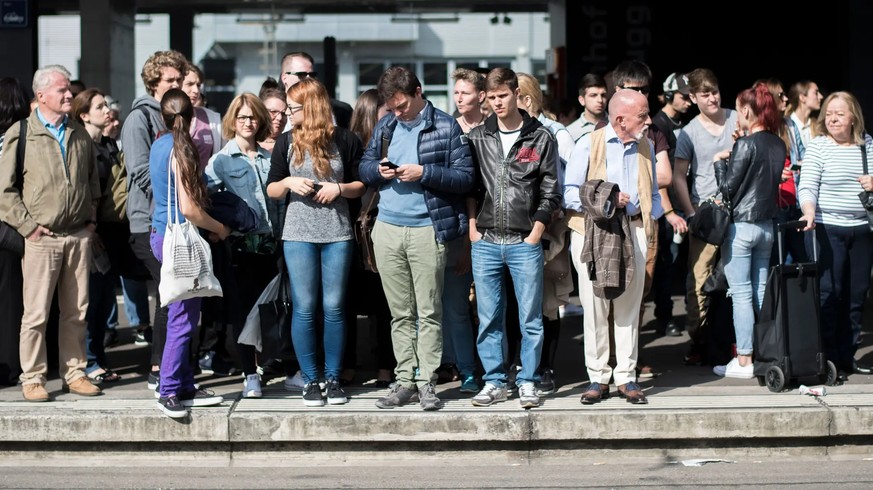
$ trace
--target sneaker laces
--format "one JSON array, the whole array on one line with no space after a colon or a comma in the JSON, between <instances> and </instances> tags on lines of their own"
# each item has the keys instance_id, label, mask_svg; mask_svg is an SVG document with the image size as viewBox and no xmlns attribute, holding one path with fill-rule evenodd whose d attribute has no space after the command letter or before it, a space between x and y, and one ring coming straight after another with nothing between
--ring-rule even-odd
<instances>
[{"instance_id":1,"label":"sneaker laces","mask_svg":"<svg viewBox=\"0 0 873 490\"><path fill-rule=\"evenodd\" d=\"M520 397L524 398L531 397L536 397L536 393L534 385L530 383L524 383L519 386Z\"/></svg>"},{"instance_id":2,"label":"sneaker laces","mask_svg":"<svg viewBox=\"0 0 873 490\"><path fill-rule=\"evenodd\" d=\"M432 384L428 384L424 386L423 390L420 390L420 398L427 398L436 397L435 390Z\"/></svg>"},{"instance_id":3,"label":"sneaker laces","mask_svg":"<svg viewBox=\"0 0 873 490\"><path fill-rule=\"evenodd\" d=\"M501 389L498 386L490 383L486 383L485 387L481 390L478 396L483 396L481 395L489 396L489 397L493 394L499 391Z\"/></svg>"}]
</instances>

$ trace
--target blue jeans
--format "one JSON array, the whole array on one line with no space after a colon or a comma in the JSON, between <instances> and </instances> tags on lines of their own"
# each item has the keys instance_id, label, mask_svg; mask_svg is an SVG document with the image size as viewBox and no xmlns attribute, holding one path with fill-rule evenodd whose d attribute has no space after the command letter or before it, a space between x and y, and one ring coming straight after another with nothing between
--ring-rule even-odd
<instances>
[{"instance_id":1,"label":"blue jeans","mask_svg":"<svg viewBox=\"0 0 873 490\"><path fill-rule=\"evenodd\" d=\"M819 253L820 295L820 319L823 345L827 359L832 361L841 369L851 372L852 363L861 340L861 333L863 324L862 315L870 283L871 262L873 262L873 235L867 226L845 227L816 223L814 238L817 240ZM812 257L812 244L813 234L807 233L806 238L808 256Z\"/></svg>"},{"instance_id":2,"label":"blue jeans","mask_svg":"<svg viewBox=\"0 0 873 490\"><path fill-rule=\"evenodd\" d=\"M146 281L121 277L122 292L123 292L125 312L129 327L137 327L141 325L150 325L150 319L148 290ZM118 314L117 303L114 303L108 324L109 328L115 328L118 323Z\"/></svg>"},{"instance_id":3,"label":"blue jeans","mask_svg":"<svg viewBox=\"0 0 873 490\"><path fill-rule=\"evenodd\" d=\"M503 277L504 266L508 268L514 284L514 294L518 301L518 315L522 338L520 353L522 368L517 377L517 383L528 382L537 382L539 378L536 372L540 362L543 340L542 303L544 254L541 244L531 245L523 242L511 245L500 245L480 240L472 243L472 264L477 296L478 312L480 322L477 343L477 348L485 372L483 380L499 386L505 385L506 377L504 358L505 334L503 317L506 304L506 294Z\"/></svg>"},{"instance_id":4,"label":"blue jeans","mask_svg":"<svg viewBox=\"0 0 873 490\"><path fill-rule=\"evenodd\" d=\"M737 352L740 355L751 355L753 351L753 330L757 315L760 311L763 299L774 237L774 229L772 219L755 222L737 222L730 225L725 243L722 247L722 261L732 300Z\"/></svg>"},{"instance_id":5,"label":"blue jeans","mask_svg":"<svg viewBox=\"0 0 873 490\"><path fill-rule=\"evenodd\" d=\"M354 245L352 240L327 243L313 243L289 241L284 241L284 254L289 273L293 308L292 321L292 341L304 380L308 383L318 381L316 322L314 318L320 302L324 313L324 330L323 334L325 379L339 379L342 368L343 351L345 342L345 296Z\"/></svg>"},{"instance_id":6,"label":"blue jeans","mask_svg":"<svg viewBox=\"0 0 873 490\"><path fill-rule=\"evenodd\" d=\"M468 252L463 239L458 239L446 244L447 256L442 297L443 343L443 363L455 363L462 377L473 376L476 367L474 355L474 343L470 307L469 293L473 278L472 271L468 271L460 275L456 273L456 264L462 259L461 255Z\"/></svg>"},{"instance_id":7,"label":"blue jeans","mask_svg":"<svg viewBox=\"0 0 873 490\"><path fill-rule=\"evenodd\" d=\"M86 350L87 365L85 371L87 375L100 368L108 368L104 345L104 335L110 313L116 301L115 290L117 275L111 272L106 274L93 271L90 275L89 288L89 301L86 315L87 329L85 346Z\"/></svg>"}]
</instances>

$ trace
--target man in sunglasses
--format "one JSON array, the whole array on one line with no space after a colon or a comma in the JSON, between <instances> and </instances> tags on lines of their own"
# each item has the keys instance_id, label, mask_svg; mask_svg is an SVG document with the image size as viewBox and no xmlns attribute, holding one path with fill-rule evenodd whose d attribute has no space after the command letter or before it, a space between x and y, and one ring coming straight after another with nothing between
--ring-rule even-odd
<instances>
[{"instance_id":1,"label":"man in sunglasses","mask_svg":"<svg viewBox=\"0 0 873 490\"><path fill-rule=\"evenodd\" d=\"M282 58L280 79L286 90L301 80L308 77L317 78L317 73L314 69L314 58L307 53L302 51L289 53ZM330 100L336 125L348 129L353 109L350 105L344 102L332 98ZM286 130L290 129L290 119Z\"/></svg>"}]
</instances>

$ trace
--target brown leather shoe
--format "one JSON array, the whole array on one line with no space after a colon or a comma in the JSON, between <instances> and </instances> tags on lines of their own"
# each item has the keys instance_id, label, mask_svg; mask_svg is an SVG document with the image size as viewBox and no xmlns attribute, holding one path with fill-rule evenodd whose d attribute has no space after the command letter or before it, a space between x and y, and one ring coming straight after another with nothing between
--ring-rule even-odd
<instances>
[{"instance_id":1,"label":"brown leather shoe","mask_svg":"<svg viewBox=\"0 0 873 490\"><path fill-rule=\"evenodd\" d=\"M22 393L25 400L29 402L47 402L50 398L48 393L43 385L38 383L30 383L22 385Z\"/></svg>"},{"instance_id":2,"label":"brown leather shoe","mask_svg":"<svg viewBox=\"0 0 873 490\"><path fill-rule=\"evenodd\" d=\"M68 385L64 384L62 388L65 393L72 393L83 396L96 396L102 394L102 390L89 381L86 376L82 376Z\"/></svg>"},{"instance_id":3,"label":"brown leather shoe","mask_svg":"<svg viewBox=\"0 0 873 490\"><path fill-rule=\"evenodd\" d=\"M588 405L596 403L603 399L609 398L609 384L591 383L588 388L583 394L580 400L582 404Z\"/></svg>"},{"instance_id":4,"label":"brown leather shoe","mask_svg":"<svg viewBox=\"0 0 873 490\"><path fill-rule=\"evenodd\" d=\"M627 402L634 404L648 404L646 397L641 388L636 382L629 382L618 387L619 395L623 398L625 398Z\"/></svg>"}]
</instances>

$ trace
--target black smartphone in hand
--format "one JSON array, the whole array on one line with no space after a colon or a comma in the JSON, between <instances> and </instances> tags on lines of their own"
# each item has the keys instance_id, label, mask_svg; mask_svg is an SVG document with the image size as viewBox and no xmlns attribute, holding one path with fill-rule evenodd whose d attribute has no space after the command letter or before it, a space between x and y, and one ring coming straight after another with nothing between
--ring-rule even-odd
<instances>
[{"instance_id":1,"label":"black smartphone in hand","mask_svg":"<svg viewBox=\"0 0 873 490\"><path fill-rule=\"evenodd\" d=\"M318 182L314 182L312 185L313 187L313 191L316 192L320 191L321 190L323 186L322 184Z\"/></svg>"},{"instance_id":2,"label":"black smartphone in hand","mask_svg":"<svg viewBox=\"0 0 873 490\"><path fill-rule=\"evenodd\" d=\"M400 167L398 165L390 161L383 161L379 164L390 169L395 170Z\"/></svg>"}]
</instances>

